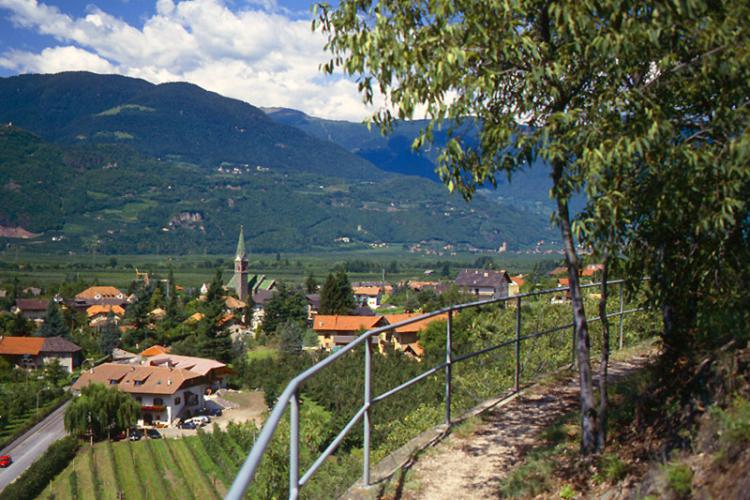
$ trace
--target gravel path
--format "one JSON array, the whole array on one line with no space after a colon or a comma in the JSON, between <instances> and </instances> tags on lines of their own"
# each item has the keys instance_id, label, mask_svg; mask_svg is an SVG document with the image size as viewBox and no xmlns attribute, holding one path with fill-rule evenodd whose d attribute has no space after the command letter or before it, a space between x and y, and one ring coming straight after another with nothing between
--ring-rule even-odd
<instances>
[{"instance_id":1,"label":"gravel path","mask_svg":"<svg viewBox=\"0 0 750 500\"><path fill-rule=\"evenodd\" d=\"M413 477L420 486L416 496L407 495L411 498L435 500L445 500L497 498L497 492L500 482L519 460L521 450L533 444L538 433L564 415L578 408L579 396L577 376L562 381L553 387L532 387L525 393L503 406L491 409L482 414L482 420L475 431L466 438L452 437L436 446L431 452L421 457L413 466ZM610 380L616 380L636 371L645 365L649 358L643 356L624 361L610 362Z\"/></svg>"}]
</instances>

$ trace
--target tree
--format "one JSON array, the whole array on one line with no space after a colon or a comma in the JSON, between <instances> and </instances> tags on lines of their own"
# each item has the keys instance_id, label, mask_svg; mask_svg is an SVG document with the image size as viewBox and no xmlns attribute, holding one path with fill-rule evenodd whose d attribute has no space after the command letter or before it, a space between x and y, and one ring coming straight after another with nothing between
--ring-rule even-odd
<instances>
[{"instance_id":1,"label":"tree","mask_svg":"<svg viewBox=\"0 0 750 500\"><path fill-rule=\"evenodd\" d=\"M60 363L59 359L55 358L44 364L44 377L46 381L54 387L58 387L61 381L67 380L68 376L68 372Z\"/></svg>"},{"instance_id":2,"label":"tree","mask_svg":"<svg viewBox=\"0 0 750 500\"><path fill-rule=\"evenodd\" d=\"M168 296L166 306L166 318L169 324L172 325L176 324L179 320L180 312L180 306L173 270L170 264L168 275Z\"/></svg>"},{"instance_id":3,"label":"tree","mask_svg":"<svg viewBox=\"0 0 750 500\"><path fill-rule=\"evenodd\" d=\"M372 102L376 83L388 105L376 113L375 121L387 132L396 118L408 118L422 105L430 121L413 144L418 147L433 140L436 126L447 125L449 141L440 159L441 174L448 187L470 197L476 188L541 159L549 166L571 289L581 388L582 448L585 453L601 446L594 437L598 422L593 402L588 350L589 339L578 280L579 263L575 239L591 241L600 255L623 260L628 277L650 276L649 303L662 309L666 358L669 363L691 352L700 311L718 303L726 304L740 319L750 302L741 284L748 282L748 160L750 145L748 122L748 18L750 7L746 2L678 3L579 2L567 4L518 0L493 9L481 2L456 3L440 0L423 4L399 0L341 2L335 10L324 5L316 23L328 36L328 48L334 56L325 69L329 72L340 66L357 77L366 101ZM567 203L571 194L585 188L590 198L585 219L572 217ZM479 131L477 141L466 141L463 132L472 127Z\"/></svg>"},{"instance_id":4,"label":"tree","mask_svg":"<svg viewBox=\"0 0 750 500\"><path fill-rule=\"evenodd\" d=\"M271 335L275 333L280 325L290 321L302 324L307 320L307 302L306 298L300 289L289 287L285 282L280 282L277 287L276 291L273 295L266 303L264 310L264 315L262 329L267 335Z\"/></svg>"},{"instance_id":5,"label":"tree","mask_svg":"<svg viewBox=\"0 0 750 500\"><path fill-rule=\"evenodd\" d=\"M341 270L334 274L329 274L321 290L320 305L320 314L349 314L356 306L354 299L353 291L347 275L345 271Z\"/></svg>"},{"instance_id":6,"label":"tree","mask_svg":"<svg viewBox=\"0 0 750 500\"><path fill-rule=\"evenodd\" d=\"M633 53L621 58L612 51L612 31L617 31L624 6L617 2L580 2L562 5L534 0L515 0L495 9L482 2L455 2L443 0L415 4L406 0L357 1L344 0L334 10L324 4L314 25L328 35L327 48L334 56L324 69L332 73L337 66L357 77L365 102L373 103L375 84L388 103L375 114L374 119L384 133L391 130L395 119L411 118L419 106L425 111L429 122L414 141L415 149L434 141L436 128L446 126L448 141L439 159L439 173L449 189L469 199L479 186L498 183L496 178L543 161L550 170L552 196L556 204L556 221L561 232L570 285L580 389L582 450L586 453L596 450L596 420L589 350L589 334L579 280L580 266L568 203L571 195L583 187L586 167L579 162L587 148L591 121L604 110L611 112L612 100L623 81L610 78L611 67L633 60ZM476 140L465 138L468 130L476 130Z\"/></svg>"},{"instance_id":7,"label":"tree","mask_svg":"<svg viewBox=\"0 0 750 500\"><path fill-rule=\"evenodd\" d=\"M118 347L120 338L118 329L115 323L114 315L110 313L105 324L102 327L100 331L100 351L105 355L111 355L114 348Z\"/></svg>"},{"instance_id":8,"label":"tree","mask_svg":"<svg viewBox=\"0 0 750 500\"><path fill-rule=\"evenodd\" d=\"M38 335L44 337L53 337L57 336L66 337L70 336L70 331L65 323L61 313L57 305L54 300L49 300L44 322L39 330Z\"/></svg>"},{"instance_id":9,"label":"tree","mask_svg":"<svg viewBox=\"0 0 750 500\"><path fill-rule=\"evenodd\" d=\"M282 351L291 354L299 354L302 350L305 330L299 322L295 321L287 321L277 327L276 334L279 340L279 346Z\"/></svg>"},{"instance_id":10,"label":"tree","mask_svg":"<svg viewBox=\"0 0 750 500\"><path fill-rule=\"evenodd\" d=\"M307 277L305 281L305 288L307 293L310 294L316 293L318 290L318 284L312 272L310 272Z\"/></svg>"},{"instance_id":11,"label":"tree","mask_svg":"<svg viewBox=\"0 0 750 500\"><path fill-rule=\"evenodd\" d=\"M98 440L117 432L125 430L136 425L140 412L140 405L129 395L116 389L110 389L101 384L90 384L82 389L79 397L74 398L70 405L66 410L64 418L64 424L67 431L74 435L82 436L91 434L92 438Z\"/></svg>"}]
</instances>

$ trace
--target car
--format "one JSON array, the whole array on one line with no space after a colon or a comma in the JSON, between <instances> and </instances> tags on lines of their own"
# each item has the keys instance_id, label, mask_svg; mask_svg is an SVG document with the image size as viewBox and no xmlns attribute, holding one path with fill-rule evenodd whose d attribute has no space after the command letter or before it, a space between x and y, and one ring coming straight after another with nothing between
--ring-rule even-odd
<instances>
[{"instance_id":1,"label":"car","mask_svg":"<svg viewBox=\"0 0 750 500\"><path fill-rule=\"evenodd\" d=\"M183 429L195 429L199 426L192 420L188 420L181 423L180 423L179 427Z\"/></svg>"},{"instance_id":2,"label":"car","mask_svg":"<svg viewBox=\"0 0 750 500\"><path fill-rule=\"evenodd\" d=\"M10 455L4 455L0 456L0 467L5 468L11 465L12 463L12 459Z\"/></svg>"},{"instance_id":3,"label":"car","mask_svg":"<svg viewBox=\"0 0 750 500\"><path fill-rule=\"evenodd\" d=\"M193 422L197 425L201 426L201 427L206 425L211 422L211 418L205 415L197 415L199 416L195 416L188 420L189 421Z\"/></svg>"},{"instance_id":4,"label":"car","mask_svg":"<svg viewBox=\"0 0 750 500\"><path fill-rule=\"evenodd\" d=\"M124 439L128 436L127 435L125 431L121 431L115 434L111 437L112 441L119 441Z\"/></svg>"},{"instance_id":5,"label":"car","mask_svg":"<svg viewBox=\"0 0 750 500\"><path fill-rule=\"evenodd\" d=\"M209 408L207 414L213 416L222 416L222 412L223 413L221 408Z\"/></svg>"},{"instance_id":6,"label":"car","mask_svg":"<svg viewBox=\"0 0 750 500\"><path fill-rule=\"evenodd\" d=\"M142 432L139 430L132 430L129 436L129 440L132 441L138 441L140 440L142 436Z\"/></svg>"},{"instance_id":7,"label":"car","mask_svg":"<svg viewBox=\"0 0 750 500\"><path fill-rule=\"evenodd\" d=\"M150 439L159 439L162 437L158 430L154 429L147 429L146 434Z\"/></svg>"}]
</instances>

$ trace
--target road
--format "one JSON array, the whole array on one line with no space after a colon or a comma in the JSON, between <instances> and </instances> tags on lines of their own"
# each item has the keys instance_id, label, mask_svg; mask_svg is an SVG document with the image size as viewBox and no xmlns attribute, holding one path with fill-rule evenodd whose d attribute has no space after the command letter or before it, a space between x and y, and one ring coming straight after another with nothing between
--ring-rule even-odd
<instances>
[{"instance_id":1,"label":"road","mask_svg":"<svg viewBox=\"0 0 750 500\"><path fill-rule=\"evenodd\" d=\"M38 458L42 455L53 442L65 436L64 424L63 420L65 410L70 402L68 401L7 447L0 451L0 455L8 455L12 457L13 462L7 469L0 469L0 492L9 484L19 476Z\"/></svg>"}]
</instances>

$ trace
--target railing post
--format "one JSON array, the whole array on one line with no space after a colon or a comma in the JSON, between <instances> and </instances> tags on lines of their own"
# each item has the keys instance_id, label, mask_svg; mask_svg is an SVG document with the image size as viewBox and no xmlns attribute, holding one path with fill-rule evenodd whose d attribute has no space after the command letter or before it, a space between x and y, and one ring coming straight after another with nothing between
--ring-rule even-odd
<instances>
[{"instance_id":1,"label":"railing post","mask_svg":"<svg viewBox=\"0 0 750 500\"><path fill-rule=\"evenodd\" d=\"M371 384L371 350L370 337L365 341L364 374L364 409L365 407L363 428L364 428L363 444L364 446L363 455L363 482L366 487L370 484L370 449L371 445L370 440L370 414Z\"/></svg>"},{"instance_id":2,"label":"railing post","mask_svg":"<svg viewBox=\"0 0 750 500\"><path fill-rule=\"evenodd\" d=\"M521 297L519 296L516 300L516 315L515 338L515 392L519 392L520 388L521 374L521 363L520 359L521 353L520 342L522 322L521 309Z\"/></svg>"},{"instance_id":3,"label":"railing post","mask_svg":"<svg viewBox=\"0 0 750 500\"><path fill-rule=\"evenodd\" d=\"M290 408L290 443L289 466L289 499L297 499L299 494L299 403L298 392L295 391L289 400Z\"/></svg>"},{"instance_id":4,"label":"railing post","mask_svg":"<svg viewBox=\"0 0 750 500\"><path fill-rule=\"evenodd\" d=\"M620 283L619 294L619 305L620 309L619 314L619 349L623 349L623 326L624 304L623 291L624 285L624 281Z\"/></svg>"},{"instance_id":5,"label":"railing post","mask_svg":"<svg viewBox=\"0 0 750 500\"><path fill-rule=\"evenodd\" d=\"M445 360L446 364L445 369L445 422L449 427L451 423L451 395L452 373L452 348L451 344L452 330L452 319L453 311L451 308L448 312L446 331L446 347Z\"/></svg>"}]
</instances>

